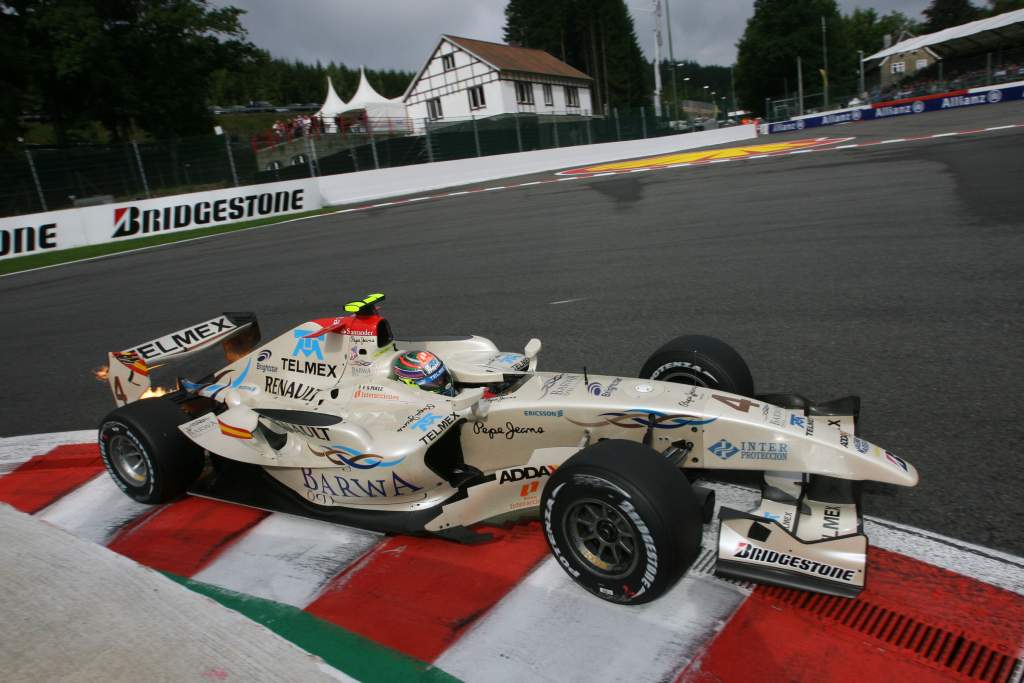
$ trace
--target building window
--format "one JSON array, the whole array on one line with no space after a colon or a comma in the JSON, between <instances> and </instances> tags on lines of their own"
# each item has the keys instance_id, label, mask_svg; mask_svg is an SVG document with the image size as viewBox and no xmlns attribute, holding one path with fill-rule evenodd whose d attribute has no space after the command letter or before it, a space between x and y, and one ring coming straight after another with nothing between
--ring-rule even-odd
<instances>
[{"instance_id":1,"label":"building window","mask_svg":"<svg viewBox=\"0 0 1024 683\"><path fill-rule=\"evenodd\" d=\"M442 56L442 64L445 71L453 70L455 67L455 62L454 53L450 53Z\"/></svg>"},{"instance_id":2,"label":"building window","mask_svg":"<svg viewBox=\"0 0 1024 683\"><path fill-rule=\"evenodd\" d=\"M898 74L905 73L905 62L902 61L898 62L894 62L890 65L890 69L892 74Z\"/></svg>"},{"instance_id":3,"label":"building window","mask_svg":"<svg viewBox=\"0 0 1024 683\"><path fill-rule=\"evenodd\" d=\"M484 91L482 86L476 86L468 88L468 93L470 105L470 109L475 110L480 109L485 107L485 100Z\"/></svg>"},{"instance_id":4,"label":"building window","mask_svg":"<svg viewBox=\"0 0 1024 683\"><path fill-rule=\"evenodd\" d=\"M568 107L578 108L580 106L579 102L578 87L565 86L565 90L567 106Z\"/></svg>"},{"instance_id":5,"label":"building window","mask_svg":"<svg viewBox=\"0 0 1024 683\"><path fill-rule=\"evenodd\" d=\"M917 59L915 63L915 70L921 70L927 68L928 64L927 59Z\"/></svg>"},{"instance_id":6,"label":"building window","mask_svg":"<svg viewBox=\"0 0 1024 683\"><path fill-rule=\"evenodd\" d=\"M544 104L548 106L553 106L553 87L549 84L544 84L542 87L543 90Z\"/></svg>"},{"instance_id":7,"label":"building window","mask_svg":"<svg viewBox=\"0 0 1024 683\"><path fill-rule=\"evenodd\" d=\"M515 86L517 101L520 104L534 104L533 85L528 82L516 81Z\"/></svg>"},{"instance_id":8,"label":"building window","mask_svg":"<svg viewBox=\"0 0 1024 683\"><path fill-rule=\"evenodd\" d=\"M443 110L440 98L434 98L427 101L427 110L429 119L436 120L443 118Z\"/></svg>"}]
</instances>

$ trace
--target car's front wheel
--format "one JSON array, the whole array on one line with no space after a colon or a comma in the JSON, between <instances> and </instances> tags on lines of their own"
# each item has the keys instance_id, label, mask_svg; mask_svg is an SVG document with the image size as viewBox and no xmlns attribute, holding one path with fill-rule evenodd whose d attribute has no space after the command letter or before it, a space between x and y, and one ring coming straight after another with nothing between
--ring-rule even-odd
<instances>
[{"instance_id":1,"label":"car's front wheel","mask_svg":"<svg viewBox=\"0 0 1024 683\"><path fill-rule=\"evenodd\" d=\"M580 451L559 468L544 488L541 504L543 526L550 550L566 572L581 586L602 599L621 604L640 604L657 598L672 587L698 555L702 533L702 513L688 481L682 472L656 451L635 442L622 440L605 440Z\"/></svg>"},{"instance_id":2,"label":"car's front wheel","mask_svg":"<svg viewBox=\"0 0 1024 683\"><path fill-rule=\"evenodd\" d=\"M684 335L671 340L655 351L642 366L639 376L648 379L707 387L745 396L754 396L754 383L748 366L738 352L719 338L701 335Z\"/></svg>"},{"instance_id":3,"label":"car's front wheel","mask_svg":"<svg viewBox=\"0 0 1024 683\"><path fill-rule=\"evenodd\" d=\"M172 400L165 398L152 398L130 403L109 413L100 425L98 437L101 457L110 475L126 495L141 503L156 504L168 502L181 496L200 474L204 464L204 451L181 433L177 426L191 419Z\"/></svg>"}]
</instances>

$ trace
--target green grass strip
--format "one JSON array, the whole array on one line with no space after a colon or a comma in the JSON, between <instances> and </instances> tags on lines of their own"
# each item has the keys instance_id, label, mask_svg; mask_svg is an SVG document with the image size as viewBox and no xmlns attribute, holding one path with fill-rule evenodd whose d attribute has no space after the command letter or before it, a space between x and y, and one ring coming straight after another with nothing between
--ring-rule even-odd
<instances>
[{"instance_id":1,"label":"green grass strip","mask_svg":"<svg viewBox=\"0 0 1024 683\"><path fill-rule=\"evenodd\" d=\"M337 208L324 208L315 210L200 229L177 232L168 232L131 240L78 247L56 251L48 251L0 261L0 275L76 261L89 258L108 255L142 248L171 243L212 235L220 234L254 228L294 219L334 212Z\"/></svg>"},{"instance_id":2,"label":"green grass strip","mask_svg":"<svg viewBox=\"0 0 1024 683\"><path fill-rule=\"evenodd\" d=\"M429 683L459 683L457 679L440 669L327 622L292 606L243 594L164 572L167 577L197 593L204 595L262 625L306 651L322 658L329 665L359 680L367 683L401 681L411 681Z\"/></svg>"}]
</instances>

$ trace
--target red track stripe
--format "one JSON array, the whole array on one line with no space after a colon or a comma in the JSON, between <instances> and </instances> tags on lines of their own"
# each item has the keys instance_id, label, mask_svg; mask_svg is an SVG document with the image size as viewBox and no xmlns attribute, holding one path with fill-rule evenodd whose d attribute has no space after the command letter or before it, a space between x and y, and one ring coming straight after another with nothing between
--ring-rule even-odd
<instances>
[{"instance_id":1,"label":"red track stripe","mask_svg":"<svg viewBox=\"0 0 1024 683\"><path fill-rule=\"evenodd\" d=\"M0 500L26 513L36 513L94 477L104 469L96 444L62 445L43 455L34 457L0 479Z\"/></svg>"},{"instance_id":2,"label":"red track stripe","mask_svg":"<svg viewBox=\"0 0 1024 683\"><path fill-rule=\"evenodd\" d=\"M179 502L157 509L121 531L108 545L110 549L150 567L185 577L191 577L209 564L238 537L266 517L269 513L259 510L197 497L189 497Z\"/></svg>"},{"instance_id":3,"label":"red track stripe","mask_svg":"<svg viewBox=\"0 0 1024 683\"><path fill-rule=\"evenodd\" d=\"M548 552L538 525L534 523L505 530L487 529L499 537L494 542L471 546L435 539L407 537L392 537L382 543L339 577L307 608L307 612L424 661L431 661L459 638L466 628L481 616L519 582Z\"/></svg>"},{"instance_id":4,"label":"red track stripe","mask_svg":"<svg viewBox=\"0 0 1024 683\"><path fill-rule=\"evenodd\" d=\"M854 601L759 585L719 635L678 677L678 681L722 682L751 680L760 666L771 673L774 680L861 683L874 680L955 681L974 667L978 673L992 662L1013 662L1018 656L1024 618L1024 597L896 553L872 548L869 557L868 588ZM987 651L959 640L979 642Z\"/></svg>"}]
</instances>

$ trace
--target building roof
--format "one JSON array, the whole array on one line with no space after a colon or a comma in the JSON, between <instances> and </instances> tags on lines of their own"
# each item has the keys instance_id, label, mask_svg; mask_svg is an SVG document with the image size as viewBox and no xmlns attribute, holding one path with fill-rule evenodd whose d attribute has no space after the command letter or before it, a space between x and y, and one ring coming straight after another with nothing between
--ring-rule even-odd
<instances>
[{"instance_id":1,"label":"building roof","mask_svg":"<svg viewBox=\"0 0 1024 683\"><path fill-rule=\"evenodd\" d=\"M583 80L593 80L588 75L563 62L543 50L511 46L503 44L447 35L443 37L499 70L504 71L538 74Z\"/></svg>"},{"instance_id":2,"label":"building roof","mask_svg":"<svg viewBox=\"0 0 1024 683\"><path fill-rule=\"evenodd\" d=\"M1010 42L1020 41L1024 36L1024 8L945 29L937 32L904 40L865 58L865 62L880 60L895 54L900 54L919 49L926 48L940 57L949 57L964 54L977 54Z\"/></svg>"}]
</instances>

